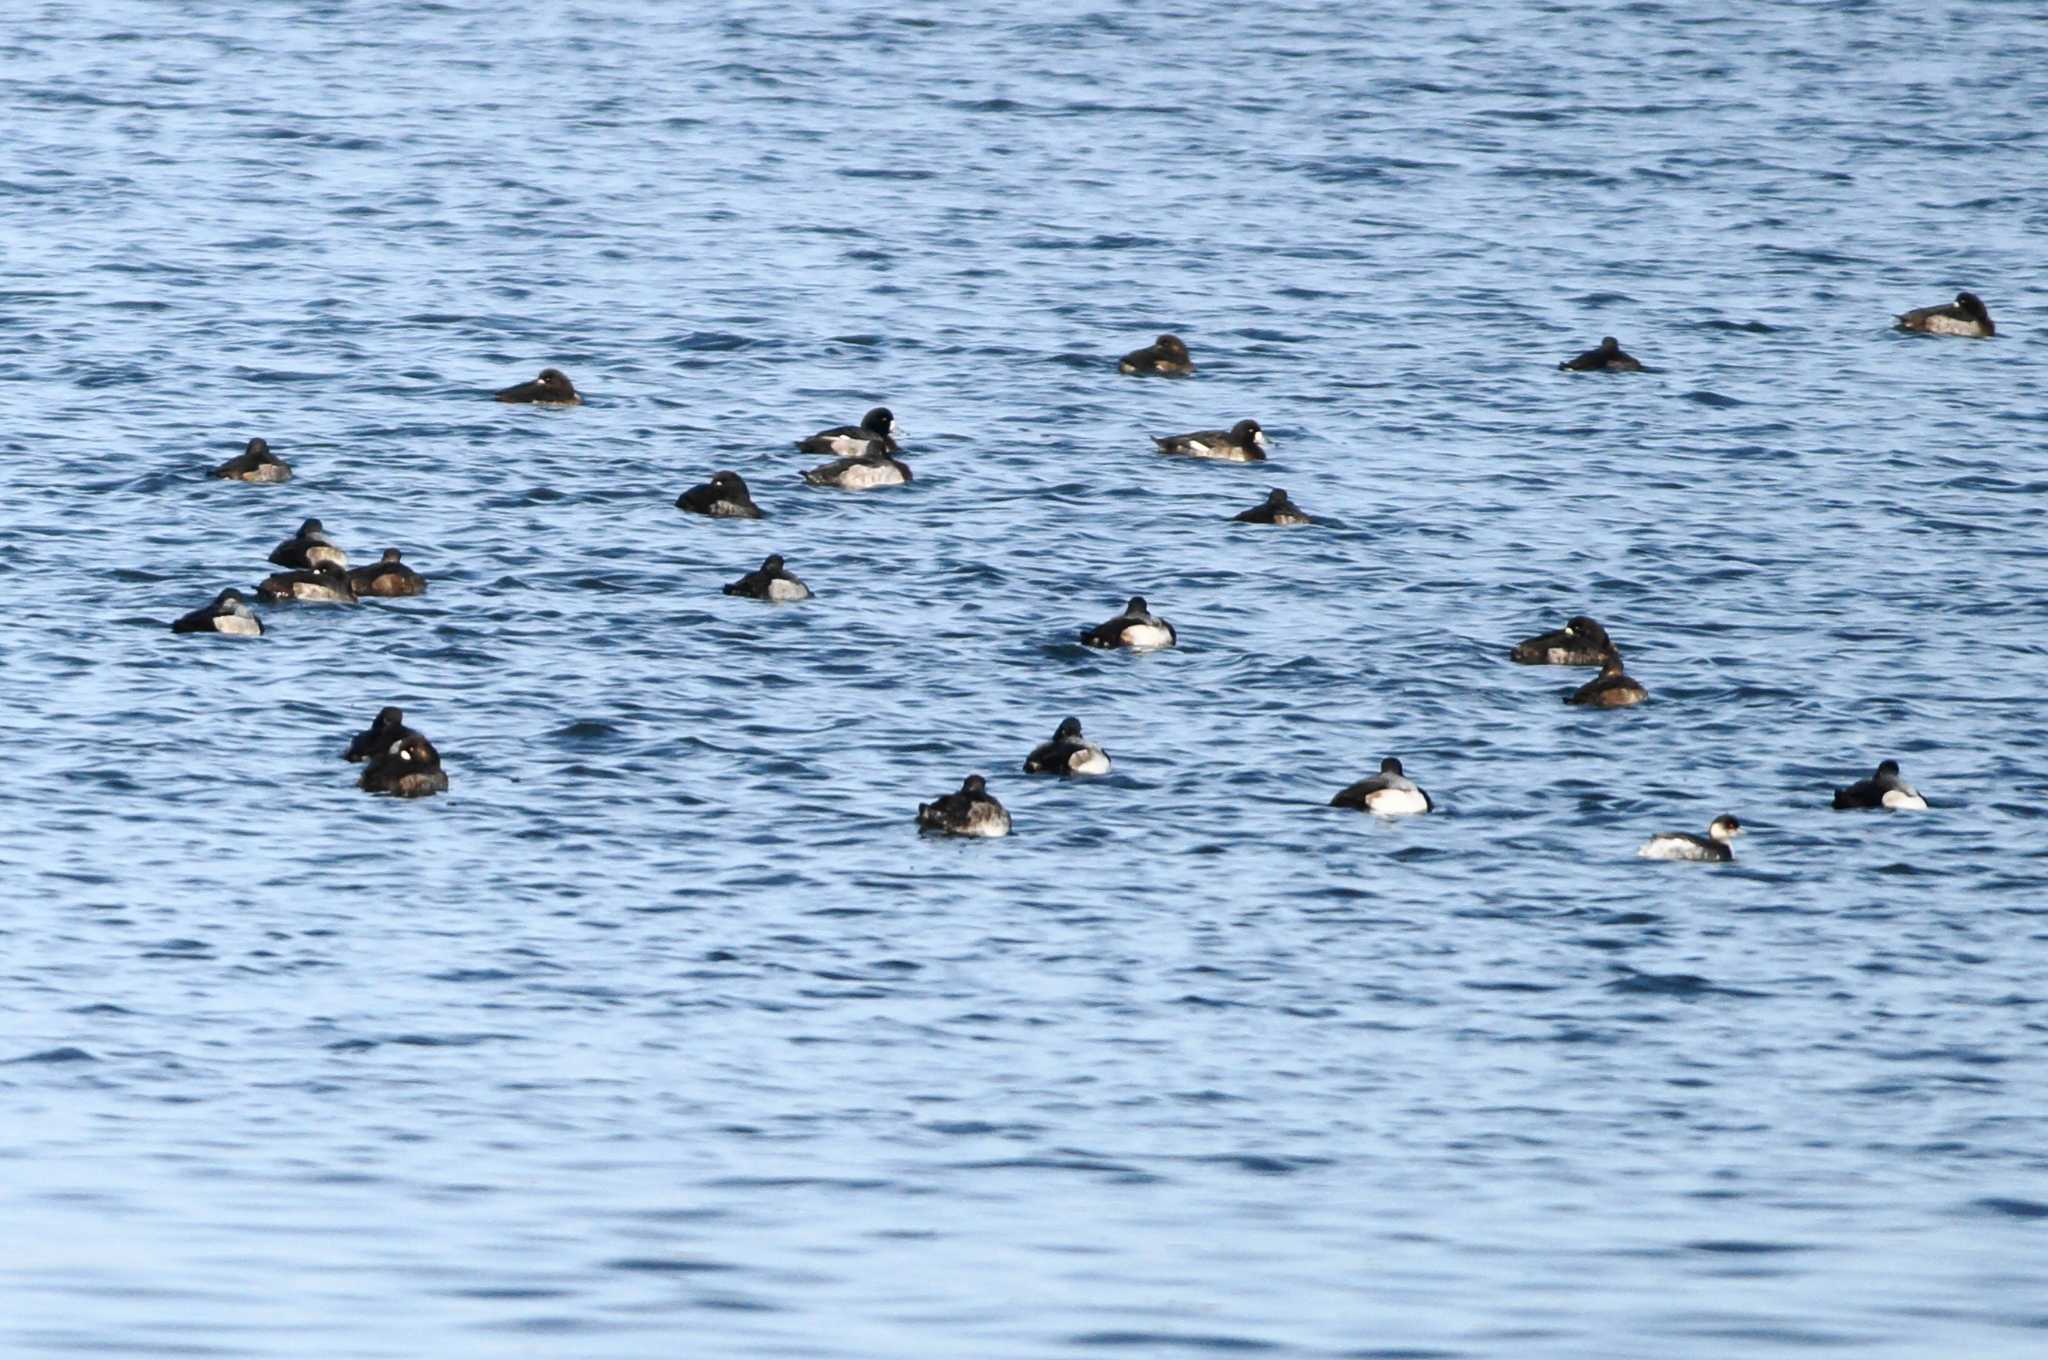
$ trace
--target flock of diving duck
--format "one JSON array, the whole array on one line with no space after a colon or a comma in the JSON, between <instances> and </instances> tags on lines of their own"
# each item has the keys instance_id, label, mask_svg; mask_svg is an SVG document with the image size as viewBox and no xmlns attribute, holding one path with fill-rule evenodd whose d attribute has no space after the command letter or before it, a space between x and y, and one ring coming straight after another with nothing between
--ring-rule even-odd
<instances>
[{"instance_id":1,"label":"flock of diving duck","mask_svg":"<svg viewBox=\"0 0 2048 1360\"><path fill-rule=\"evenodd\" d=\"M391 547L375 563L354 568L318 519L308 519L268 557L283 570L266 578L254 592L262 602L352 603L365 596L394 598L424 594L428 583ZM1648 689L1624 671L1620 650L1597 620L1582 615L1511 648L1508 659L1519 664L1600 668L1599 676L1564 696L1566 704L1595 708L1632 707L1648 699ZM796 442L798 450L831 459L801 474L807 484L853 491L908 484L913 474L901 456L894 414L876 406L856 425L833 427ZM367 791L411 798L445 791L449 784L436 747L404 722L402 709L385 706L347 748L344 759L366 765L358 784ZM977 773L952 792L918 806L916 821L925 832L991 838L1008 834L1013 819ZM1386 757L1377 773L1336 793L1330 804L1390 818L1428 813L1435 805L1394 757ZM1154 438L1162 455L1244 463L1265 461L1270 444L1257 420L1242 419L1227 430L1205 430ZM1111 759L1070 716L1023 762L1024 773L1071 777L1109 774ZM1080 642L1095 648L1146 651L1177 645L1177 631L1136 595L1120 614L1079 634ZM1731 841L1743 831L1739 818L1725 813L1713 819L1704 836L1674 832L1654 834L1638 851L1642 858L1731 862ZM1997 333L1982 299L1965 290L1951 303L1898 314L1899 329L1927 334L1987 338ZM1834 791L1835 809L1926 810L1928 803L1887 758L1870 777ZM745 482L735 471L723 470L677 497L677 509L716 518L763 518ZM173 632L258 637L263 625L240 591L231 588L171 624ZM812 593L778 553L723 589L725 594L781 603L807 600ZM1164 334L1119 360L1119 372L1134 376L1187 377L1196 371L1187 345L1176 335ZM291 468L256 437L241 454L211 470L210 477L264 485L290 481ZM495 392L500 403L580 406L584 398L561 370L546 367L536 378ZM1646 367L1606 336L1596 347L1557 365L1569 372L1638 372ZM1263 502L1232 517L1239 522L1284 526L1315 523L1277 487Z\"/></svg>"}]
</instances>

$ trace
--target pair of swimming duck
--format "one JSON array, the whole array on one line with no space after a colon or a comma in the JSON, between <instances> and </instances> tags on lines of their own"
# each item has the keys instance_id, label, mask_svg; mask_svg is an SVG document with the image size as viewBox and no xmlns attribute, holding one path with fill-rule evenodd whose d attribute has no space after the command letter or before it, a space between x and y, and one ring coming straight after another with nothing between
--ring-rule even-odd
<instances>
[{"instance_id":1,"label":"pair of swimming duck","mask_svg":"<svg viewBox=\"0 0 2048 1360\"><path fill-rule=\"evenodd\" d=\"M1914 309L1895 316L1896 329L1926 334L1987 338L1996 335L1996 327L1981 299L1971 291L1960 291L1951 304ZM1598 346L1558 365L1562 371L1640 372L1646 368L1642 363L1622 350L1615 337L1603 337Z\"/></svg>"},{"instance_id":2,"label":"pair of swimming duck","mask_svg":"<svg viewBox=\"0 0 2048 1360\"><path fill-rule=\"evenodd\" d=\"M874 408L858 426L833 427L796 443L800 451L841 454L833 461L802 472L808 484L854 490L906 484L914 478L893 436L899 428L888 408ZM1270 446L1257 420L1238 421L1230 431L1210 430L1154 438L1154 444L1165 454L1220 461L1264 461ZM676 500L677 509L718 517L759 518L764 516L739 474L726 469L713 475L709 482L686 490Z\"/></svg>"},{"instance_id":3,"label":"pair of swimming duck","mask_svg":"<svg viewBox=\"0 0 2048 1360\"><path fill-rule=\"evenodd\" d=\"M1172 623L1152 612L1143 596L1133 596L1120 614L1078 634L1082 644L1101 649L1157 650L1177 645L1177 633ZM722 588L725 594L777 601L791 601L812 598L807 586L787 570L785 560L778 553L765 559L761 568Z\"/></svg>"},{"instance_id":4,"label":"pair of swimming duck","mask_svg":"<svg viewBox=\"0 0 2048 1360\"><path fill-rule=\"evenodd\" d=\"M1405 776L1400 760L1390 757L1383 760L1380 773L1347 787L1330 800L1332 806L1351 808L1381 816L1419 815L1434 810L1431 797ZM1726 843L1741 831L1739 820L1731 815L1722 815L1711 824L1706 838L1683 833L1658 833L1637 852L1644 858L1692 860L1727 860L1733 858Z\"/></svg>"},{"instance_id":5,"label":"pair of swimming duck","mask_svg":"<svg viewBox=\"0 0 2048 1360\"><path fill-rule=\"evenodd\" d=\"M1434 810L1430 796L1405 775L1401 761L1393 756L1383 759L1379 773L1346 788L1333 797L1330 806L1350 808L1384 817L1420 815ZM1641 857L1656 859L1689 860L1727 860L1733 857L1726 843L1741 831L1738 819L1725 815L1714 820L1705 838L1683 833L1658 833L1637 852Z\"/></svg>"},{"instance_id":6,"label":"pair of swimming duck","mask_svg":"<svg viewBox=\"0 0 2048 1360\"><path fill-rule=\"evenodd\" d=\"M1733 858L1731 840L1744 832L1737 817L1723 814L1711 823L1705 838L1684 833L1661 833L1651 838L1637 853L1643 858L1680 861L1731 862ZM1920 793L1902 780L1897 760L1883 759L1872 776L1834 791L1832 806L1837 810L1865 809L1926 810L1929 805Z\"/></svg>"},{"instance_id":7,"label":"pair of swimming duck","mask_svg":"<svg viewBox=\"0 0 2048 1360\"><path fill-rule=\"evenodd\" d=\"M1228 430L1208 430L1154 437L1155 446L1164 454L1222 461L1249 462L1266 460L1271 447L1258 421L1244 418ZM1184 340L1170 333L1159 335L1152 345L1128 353L1119 360L1119 371L1127 375L1181 377L1191 376L1196 370Z\"/></svg>"},{"instance_id":8,"label":"pair of swimming duck","mask_svg":"<svg viewBox=\"0 0 2048 1360\"><path fill-rule=\"evenodd\" d=\"M1525 641L1511 649L1509 658L1521 663L1571 666L1600 665L1601 676L1565 696L1566 704L1604 708L1632 706L1647 699L1647 689L1623 671L1620 653L1599 623L1581 615L1569 621L1563 628ZM1153 650L1177 645L1177 632L1170 622L1152 612L1143 596L1133 596L1120 614L1079 634L1084 645L1106 649Z\"/></svg>"},{"instance_id":9,"label":"pair of swimming duck","mask_svg":"<svg viewBox=\"0 0 2048 1360\"><path fill-rule=\"evenodd\" d=\"M806 452L838 455L846 462L861 463L867 460L885 460L893 465L886 475L871 467L853 478L860 486L898 484L911 480L909 469L894 458L902 451L895 438L898 431L893 415L885 406L871 409L858 425L833 427L796 442L799 449ZM583 404L583 398L566 375L556 368L546 368L533 380L504 388L494 394L497 402L563 406ZM846 485L848 469L829 470L834 465L804 473L806 480L817 484Z\"/></svg>"},{"instance_id":10,"label":"pair of swimming duck","mask_svg":"<svg viewBox=\"0 0 2048 1360\"><path fill-rule=\"evenodd\" d=\"M805 453L839 455L831 462L803 471L803 480L810 485L835 487L849 491L908 484L913 478L909 466L900 459L901 449L895 437L900 430L890 409L878 406L866 413L858 425L833 427L796 442L796 448Z\"/></svg>"},{"instance_id":11,"label":"pair of swimming duck","mask_svg":"<svg viewBox=\"0 0 2048 1360\"><path fill-rule=\"evenodd\" d=\"M967 777L958 791L918 806L917 821L921 830L937 834L970 837L994 837L1007 835L1012 828L1011 815L987 789L986 778L978 774ZM1086 737L1078 718L1068 717L1059 724L1050 740L1033 748L1022 765L1025 774L1049 774L1061 777L1107 775L1113 766L1107 752Z\"/></svg>"},{"instance_id":12,"label":"pair of swimming duck","mask_svg":"<svg viewBox=\"0 0 2048 1360\"><path fill-rule=\"evenodd\" d=\"M858 490L906 484L914 479L910 467L899 458L901 450L894 437L899 428L888 408L878 407L868 412L859 425L831 427L796 443L800 451L839 454L833 461L804 471L802 476L808 484ZM717 518L761 519L766 516L753 499L745 481L736 471L720 470L705 483L683 491L675 501L676 509Z\"/></svg>"},{"instance_id":13,"label":"pair of swimming duck","mask_svg":"<svg viewBox=\"0 0 2048 1360\"><path fill-rule=\"evenodd\" d=\"M720 470L705 483L685 490L674 503L678 509L715 518L764 519L764 513L754 501L746 482L736 471ZM1264 502L1231 517L1237 522L1291 526L1309 525L1316 522L1292 500L1285 489L1272 488Z\"/></svg>"},{"instance_id":14,"label":"pair of swimming duck","mask_svg":"<svg viewBox=\"0 0 2048 1360\"><path fill-rule=\"evenodd\" d=\"M1244 418L1228 430L1208 430L1154 437L1154 443L1163 454L1224 461L1249 462L1266 460L1271 447L1258 421ZM1184 340L1168 332L1157 337L1152 345L1130 352L1119 359L1119 371L1128 375L1181 377L1192 376L1196 369Z\"/></svg>"},{"instance_id":15,"label":"pair of swimming duck","mask_svg":"<svg viewBox=\"0 0 2048 1360\"><path fill-rule=\"evenodd\" d=\"M1627 707L1642 703L1648 698L1647 688L1624 672L1620 651L1600 624L1587 616L1575 616L1560 629L1518 643L1508 652L1511 660L1520 664L1568 666L1600 666L1601 676L1564 696L1565 704L1602 708Z\"/></svg>"},{"instance_id":16,"label":"pair of swimming duck","mask_svg":"<svg viewBox=\"0 0 2048 1360\"><path fill-rule=\"evenodd\" d=\"M368 729L354 737L343 756L345 760L366 765L357 783L362 790L410 798L444 792L450 787L437 750L427 738L405 724L402 709L390 705L380 710Z\"/></svg>"}]
</instances>

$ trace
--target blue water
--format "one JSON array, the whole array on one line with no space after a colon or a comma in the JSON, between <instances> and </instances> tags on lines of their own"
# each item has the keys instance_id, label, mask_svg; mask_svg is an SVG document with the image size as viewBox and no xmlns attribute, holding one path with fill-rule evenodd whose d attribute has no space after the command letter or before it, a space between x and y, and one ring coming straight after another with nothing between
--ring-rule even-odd
<instances>
[{"instance_id":1,"label":"blue water","mask_svg":"<svg viewBox=\"0 0 2048 1360\"><path fill-rule=\"evenodd\" d=\"M2017 1356L2048 1354L2048 781L2043 689L2048 33L2029 6L1442 6L1395 16L1291 4L1074 9L442 4L266 4L32 3L0 45L9 146L0 175L0 699L12 736L0 779L0 1353L117 1356L1404 1357ZM395 545L433 581L422 600L269 610L260 642L173 637L168 620L266 572L264 554L314 514L362 561ZM901 418L915 483L854 496L803 487L791 440L881 402ZM1503 649L1582 610L1608 624L1652 702L1594 714L1557 701L1589 673L1508 666ZM452 792L414 804L362 795L338 753L380 705L399 702L445 754ZM980 770L1017 820L1006 842L920 840L913 808ZM1169 463L1146 437L1253 416L1275 443L1265 468ZM1021 759L1071 712L1117 761L1105 781L1025 782ZM1730 811L1750 827L1729 868L1638 862L1641 839ZM1324 806L1392 753L1439 808L1395 825ZM1925 815L1834 814L1827 794L1891 755L1937 805ZM1073 640L1139 592L1180 629L1173 652L1104 656ZM1895 334L1890 315L1975 289L2001 325L1988 343ZM723 466L743 473L771 518L718 523L677 514L674 495ZM1165 328L1187 337L1202 371L1186 383L1118 378L1113 360ZM775 550L819 595L778 609L717 591ZM278 489L202 477L256 434L298 470ZM589 401L555 412L487 400L552 363ZM1267 531L1228 522L1277 484L1326 525ZM1623 378L1554 370L1607 333L1655 370Z\"/></svg>"}]
</instances>

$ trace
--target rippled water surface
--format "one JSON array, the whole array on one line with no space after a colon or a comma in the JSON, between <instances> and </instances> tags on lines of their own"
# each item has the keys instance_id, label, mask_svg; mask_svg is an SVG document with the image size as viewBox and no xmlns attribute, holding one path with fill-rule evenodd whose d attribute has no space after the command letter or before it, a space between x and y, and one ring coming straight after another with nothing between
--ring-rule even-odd
<instances>
[{"instance_id":1,"label":"rippled water surface","mask_svg":"<svg viewBox=\"0 0 2048 1360\"><path fill-rule=\"evenodd\" d=\"M1257 1353L1283 1357L2016 1356L2048 1353L2048 901L2043 720L2048 33L2030 6L1440 6L1381 17L1345 6L1008 7L30 3L0 35L0 377L0 698L11 721L0 840L0 1351L19 1355L1023 1357ZM238 584L309 514L363 560L396 545L433 580L424 599L266 609L261 641L174 637L168 620ZM793 439L882 402L902 419L914 483L858 496L804 487ZM1587 672L1509 666L1505 646L1582 611L1608 624L1652 700L1595 714L1558 702ZM339 751L388 702L436 741L453 791L412 804L359 793ZM913 808L980 770L1016 817L1006 842L920 840ZM1146 437L1253 416L1274 440L1266 467L1169 463ZM1392 824L1326 806L1389 753L1435 795L1437 814ZM1059 787L1017 767L1071 713L1115 756L1111 778ZM1729 810L1750 827L1731 867L1645 864L1634 847ZM1936 805L1925 815L1835 814L1827 794L1892 755ZM1138 592L1180 629L1175 651L1107 656L1074 641ZM1890 315L1979 291L2001 326L1986 342L1900 335ZM742 472L770 517L747 524L682 516L673 497L721 466ZM1181 383L1118 377L1114 357L1169 328L1189 339L1201 373ZM774 608L718 593L777 551L818 599ZM256 434L298 469L274 489L202 476ZM551 363L590 399L562 412L487 399ZM1288 531L1229 522L1278 484L1325 524ZM1652 366L1635 377L1555 371L1606 333Z\"/></svg>"}]
</instances>

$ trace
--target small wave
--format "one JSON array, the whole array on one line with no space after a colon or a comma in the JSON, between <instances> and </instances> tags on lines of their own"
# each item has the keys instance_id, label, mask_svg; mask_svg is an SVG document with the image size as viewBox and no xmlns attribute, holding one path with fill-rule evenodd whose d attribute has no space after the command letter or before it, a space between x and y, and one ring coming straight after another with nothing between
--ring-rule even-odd
<instances>
[{"instance_id":1,"label":"small wave","mask_svg":"<svg viewBox=\"0 0 2048 1360\"><path fill-rule=\"evenodd\" d=\"M690 1275L733 1271L740 1268L732 1263L697 1258L675 1257L624 1257L603 1262L604 1269L649 1274L679 1274Z\"/></svg>"},{"instance_id":2,"label":"small wave","mask_svg":"<svg viewBox=\"0 0 2048 1360\"><path fill-rule=\"evenodd\" d=\"M1095 1348L1135 1349L1153 1355L1163 1351L1189 1351L1231 1353L1254 1353L1282 1349L1277 1343L1229 1334L1173 1333L1168 1332L1107 1330L1077 1334L1067 1339L1067 1344Z\"/></svg>"},{"instance_id":3,"label":"small wave","mask_svg":"<svg viewBox=\"0 0 2048 1360\"><path fill-rule=\"evenodd\" d=\"M15 1058L0 1060L0 1065L41 1064L60 1064L98 1061L92 1054L81 1048L68 1046L39 1051Z\"/></svg>"}]
</instances>

